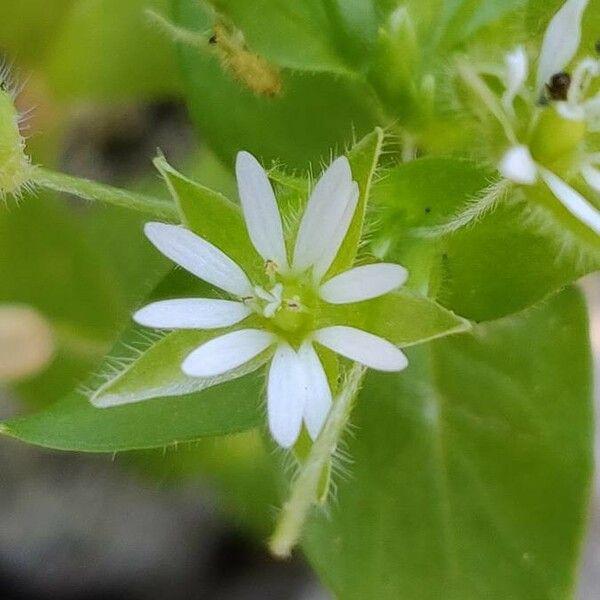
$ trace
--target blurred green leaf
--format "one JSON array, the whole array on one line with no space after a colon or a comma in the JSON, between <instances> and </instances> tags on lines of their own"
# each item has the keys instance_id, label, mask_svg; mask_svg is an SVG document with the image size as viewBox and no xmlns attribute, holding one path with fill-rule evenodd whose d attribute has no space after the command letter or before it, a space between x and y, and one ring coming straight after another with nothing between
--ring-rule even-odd
<instances>
[{"instance_id":1,"label":"blurred green leaf","mask_svg":"<svg viewBox=\"0 0 600 600\"><path fill-rule=\"evenodd\" d=\"M259 376L253 375L216 386L198 393L174 398L159 398L141 403L107 409L93 408L86 395L75 393L45 410L32 415L11 420L0 425L0 432L32 444L63 450L86 452L111 452L162 447L210 436L216 436L243 431L257 425L263 418L258 396L263 384Z\"/></svg>"},{"instance_id":2,"label":"blurred green leaf","mask_svg":"<svg viewBox=\"0 0 600 600\"><path fill-rule=\"evenodd\" d=\"M167 8L168 0L77 0L55 31L55 40L49 53L46 68L52 89L58 97L65 99L74 98L101 101L121 101L133 99L144 99L176 93L180 86L171 41L147 21L143 10L150 7L163 11Z\"/></svg>"},{"instance_id":3,"label":"blurred green leaf","mask_svg":"<svg viewBox=\"0 0 600 600\"><path fill-rule=\"evenodd\" d=\"M439 17L434 32L433 39L438 50L454 48L468 41L482 30L491 25L498 23L508 14L524 7L527 0L442 0Z\"/></svg>"},{"instance_id":4,"label":"blurred green leaf","mask_svg":"<svg viewBox=\"0 0 600 600\"><path fill-rule=\"evenodd\" d=\"M10 0L2 4L2 17L0 21L0 48L27 65L33 65L44 60L48 46L52 43L62 20L77 0L54 0L50 3L45 0Z\"/></svg>"},{"instance_id":5,"label":"blurred green leaf","mask_svg":"<svg viewBox=\"0 0 600 600\"><path fill-rule=\"evenodd\" d=\"M410 369L396 376L370 373L358 400L354 421L359 433L348 440L347 451L352 458L349 478L339 481L335 501L326 513L316 514L308 529L305 548L311 563L340 600L363 600L375 595L383 600L493 600L572 597L589 496L592 467L593 422L591 396L591 373L586 310L579 293L570 289L546 303L516 316L477 327L472 334L447 338L409 352Z\"/></svg>"},{"instance_id":6,"label":"blurred green leaf","mask_svg":"<svg viewBox=\"0 0 600 600\"><path fill-rule=\"evenodd\" d=\"M45 405L60 397L87 377L89 371L106 353L133 306L146 296L167 271L167 264L143 237L141 217L130 211L104 207L83 207L66 203L39 189L35 195L27 195L16 205L10 201L0 212L0 302L31 305L48 321L55 335L57 354L47 370L18 384L19 396L36 405Z\"/></svg>"},{"instance_id":7,"label":"blurred green leaf","mask_svg":"<svg viewBox=\"0 0 600 600\"><path fill-rule=\"evenodd\" d=\"M296 70L327 71L342 73L348 72L349 68L343 52L343 35L340 7L334 2L325 2L321 0L306 0L299 2L292 0L257 0L250 2L243 0L209 0L209 4L213 6L219 14L227 17L234 25L242 31L250 48L278 65Z\"/></svg>"},{"instance_id":8,"label":"blurred green leaf","mask_svg":"<svg viewBox=\"0 0 600 600\"><path fill-rule=\"evenodd\" d=\"M306 0L300 3L293 0L259 0L250 3L243 0L207 0L220 14L226 17L243 32L251 49L263 55L278 65L300 71L326 71L354 76L359 73L367 60L376 38L379 25L396 3L392 0ZM268 26L265 26L265 15L268 15Z\"/></svg>"},{"instance_id":9,"label":"blurred green leaf","mask_svg":"<svg viewBox=\"0 0 600 600\"><path fill-rule=\"evenodd\" d=\"M88 333L94 339L105 339L106 331L112 329L114 322L114 315L120 312L120 299L111 282L109 273L102 263L98 264L96 252L86 243L71 212L55 199L44 194L26 196L17 207L13 205L0 207L0 267L2 274L0 278L0 301L16 301L35 306L53 322L64 323ZM64 293L65 289L69 289L69 296Z\"/></svg>"},{"instance_id":10,"label":"blurred green leaf","mask_svg":"<svg viewBox=\"0 0 600 600\"><path fill-rule=\"evenodd\" d=\"M338 155L356 137L361 137L371 131L378 120L378 106L370 88L363 82L325 73L300 74L286 69L282 70L283 88L282 96L271 98L261 97L242 87L221 65L217 56L193 47L181 47L181 60L191 114L201 133L221 158L231 165L237 150L246 149L266 162L273 160L283 161L285 167L305 169L310 162L316 165L323 159L328 159L333 148ZM211 29L212 20L195 0L174 0L174 15L178 25L203 34Z\"/></svg>"}]
</instances>

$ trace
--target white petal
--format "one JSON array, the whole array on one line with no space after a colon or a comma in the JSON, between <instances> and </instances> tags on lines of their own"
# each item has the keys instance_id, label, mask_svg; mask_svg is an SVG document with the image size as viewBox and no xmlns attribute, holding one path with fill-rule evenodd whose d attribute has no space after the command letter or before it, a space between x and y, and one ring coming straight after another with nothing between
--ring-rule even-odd
<instances>
[{"instance_id":1,"label":"white petal","mask_svg":"<svg viewBox=\"0 0 600 600\"><path fill-rule=\"evenodd\" d=\"M513 101L527 80L529 67L528 58L525 50L521 45L512 52L505 56L506 76L506 90L503 96L503 103L506 109L512 111Z\"/></svg>"},{"instance_id":2,"label":"white petal","mask_svg":"<svg viewBox=\"0 0 600 600\"><path fill-rule=\"evenodd\" d=\"M592 81L599 75L599 65L597 60L588 57L578 62L572 74L571 81L568 91L568 102L573 105L580 104L588 92Z\"/></svg>"},{"instance_id":3,"label":"white petal","mask_svg":"<svg viewBox=\"0 0 600 600\"><path fill-rule=\"evenodd\" d=\"M407 270L399 265L387 263L379 263L354 268L332 278L321 286L319 292L321 298L327 302L334 304L342 304L362 301L383 295L401 286L406 280L408 276Z\"/></svg>"},{"instance_id":4,"label":"white petal","mask_svg":"<svg viewBox=\"0 0 600 600\"><path fill-rule=\"evenodd\" d=\"M315 332L315 340L321 344L342 355L373 369L384 371L399 371L405 368L408 364L406 357L397 347L382 338L356 328L344 326L333 326L321 329Z\"/></svg>"},{"instance_id":5,"label":"white petal","mask_svg":"<svg viewBox=\"0 0 600 600\"><path fill-rule=\"evenodd\" d=\"M242 297L252 295L252 287L246 275L238 265L220 250L208 242L183 227L155 222L146 223L144 230L147 237L158 249L162 253L174 262L199 278L215 286L232 294Z\"/></svg>"},{"instance_id":6,"label":"white petal","mask_svg":"<svg viewBox=\"0 0 600 600\"><path fill-rule=\"evenodd\" d=\"M254 329L244 329L223 335L207 342L188 355L183 362L182 369L185 374L194 377L214 377L241 366L261 353L274 343L276 339L274 335L266 331Z\"/></svg>"},{"instance_id":7,"label":"white petal","mask_svg":"<svg viewBox=\"0 0 600 600\"><path fill-rule=\"evenodd\" d=\"M329 239L338 227L345 214L353 193L352 175L350 165L347 158L343 156L335 160L320 178L312 192L304 213L299 229L294 250L293 267L298 272L304 271L314 264L324 251Z\"/></svg>"},{"instance_id":8,"label":"white petal","mask_svg":"<svg viewBox=\"0 0 600 600\"><path fill-rule=\"evenodd\" d=\"M527 146L522 145L516 146L509 149L502 158L498 167L499 172L506 178L516 183L526 185L533 185L537 179L537 167Z\"/></svg>"},{"instance_id":9,"label":"white petal","mask_svg":"<svg viewBox=\"0 0 600 600\"><path fill-rule=\"evenodd\" d=\"M230 326L235 324L242 320L252 312L250 308L243 303L234 301L215 299L177 299L160 301L152 303L139 310L133 315L133 319L139 324L149 327L172 329L211 329Z\"/></svg>"},{"instance_id":10,"label":"white petal","mask_svg":"<svg viewBox=\"0 0 600 600\"><path fill-rule=\"evenodd\" d=\"M307 394L304 406L304 420L310 437L315 440L321 431L329 412L332 402L332 397L330 387L324 370L321 362L311 343L306 341L300 348L299 352L299 356L304 368L307 385Z\"/></svg>"},{"instance_id":11,"label":"white petal","mask_svg":"<svg viewBox=\"0 0 600 600\"><path fill-rule=\"evenodd\" d=\"M600 233L600 212L594 207L578 192L561 179L551 172L546 169L541 168L540 171L543 179L557 199L564 205L566 209L587 226L599 235Z\"/></svg>"},{"instance_id":12,"label":"white petal","mask_svg":"<svg viewBox=\"0 0 600 600\"><path fill-rule=\"evenodd\" d=\"M236 161L236 172L239 194L248 231L251 239L256 249L265 260L274 261L282 270L287 270L287 259L281 218L273 190L264 169L250 153L242 151L238 153Z\"/></svg>"},{"instance_id":13,"label":"white petal","mask_svg":"<svg viewBox=\"0 0 600 600\"><path fill-rule=\"evenodd\" d=\"M579 47L581 38L581 23L584 11L588 4L588 0L567 0L551 20L545 33L538 64L537 79L537 88L540 93L543 89L544 85L548 83L553 75L562 71L573 59Z\"/></svg>"},{"instance_id":14,"label":"white petal","mask_svg":"<svg viewBox=\"0 0 600 600\"><path fill-rule=\"evenodd\" d=\"M284 448L289 448L294 445L300 432L307 391L307 384L306 375L300 357L288 344L282 343L278 347L274 355L269 372L267 390L268 421L271 433L276 442Z\"/></svg>"},{"instance_id":15,"label":"white petal","mask_svg":"<svg viewBox=\"0 0 600 600\"><path fill-rule=\"evenodd\" d=\"M574 121L582 121L586 119L586 113L584 105L566 102L559 102L555 104L555 108L559 115L563 117L564 119Z\"/></svg>"},{"instance_id":16,"label":"white petal","mask_svg":"<svg viewBox=\"0 0 600 600\"><path fill-rule=\"evenodd\" d=\"M589 186L595 191L600 193L600 170L590 165L584 165L581 170L582 175Z\"/></svg>"},{"instance_id":17,"label":"white petal","mask_svg":"<svg viewBox=\"0 0 600 600\"><path fill-rule=\"evenodd\" d=\"M327 238L325 246L321 255L314 265L313 270L314 279L318 282L322 279L335 259L340 248L347 234L351 222L355 212L359 197L359 191L358 184L354 181L350 198L347 207L336 228Z\"/></svg>"},{"instance_id":18,"label":"white petal","mask_svg":"<svg viewBox=\"0 0 600 600\"><path fill-rule=\"evenodd\" d=\"M596 95L583 104L584 113L584 117L586 121L588 132L593 133L600 131L600 95Z\"/></svg>"}]
</instances>

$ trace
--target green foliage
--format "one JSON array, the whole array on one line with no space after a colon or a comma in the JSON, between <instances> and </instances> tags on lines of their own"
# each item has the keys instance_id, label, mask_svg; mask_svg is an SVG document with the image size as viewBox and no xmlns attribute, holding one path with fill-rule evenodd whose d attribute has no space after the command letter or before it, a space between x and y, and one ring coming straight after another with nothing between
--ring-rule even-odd
<instances>
[{"instance_id":1,"label":"green foliage","mask_svg":"<svg viewBox=\"0 0 600 600\"><path fill-rule=\"evenodd\" d=\"M585 306L570 284L600 267L596 235L569 214L542 185L525 189L502 184L489 148L504 150L508 138L495 121L488 140L473 125L453 81L457 58L503 70L503 56L523 41L533 56L547 24L561 3L529 0L254 0L60 0L48 8L37 0L25 0L5 9L0 24L0 44L43 73L56 98L102 101L145 100L179 92L179 75L172 58L176 43L190 116L217 158L198 163L199 177L183 176L161 156L154 161L172 198L166 201L39 169L33 175L38 186L119 207L76 213L45 193L24 199L18 208L0 211L0 302L31 305L49 322L59 348L51 368L19 386L22 396L50 407L0 424L2 433L44 447L90 452L154 449L195 442L162 462L156 453L137 454L132 460L157 475L172 467L183 476L200 469L229 488L229 504L241 522L265 535L267 507L282 479L292 491L284 507L295 532L281 546L288 550L297 539L309 506L321 497L331 472L337 491L334 503L313 510L303 547L316 570L340 600L377 597L386 600L565 599L572 596L589 492L592 449L591 370ZM321 325L352 324L408 348L409 368L396 375L369 373L357 397L362 373L324 352L320 355L337 396L338 427L342 430L354 405L355 437L340 445L334 426L313 445L306 433L294 450L302 475L296 480L284 477L261 433L265 421L263 367L270 355L215 379L190 378L181 372L181 360L192 350L223 331L174 331L158 335L127 323L132 312L146 300L220 294L181 270L172 271L141 234L144 220L180 222L233 257L254 281L265 276L264 265L250 242L228 170L238 150L252 151L270 172L290 240L314 179L332 158L346 152L361 193L358 210L329 275L378 258L404 265L410 273L404 290L356 304L326 306L314 321ZM600 0L592 0L587 8L580 57L593 52L600 20ZM550 126L536 142L536 160L561 136ZM350 477L339 478L334 447L351 455ZM162 30L148 23L142 9L150 7L163 15ZM121 330L117 344L98 368L98 360ZM575 141L595 142L582 125ZM70 391L87 377L87 393Z\"/></svg>"},{"instance_id":2,"label":"green foliage","mask_svg":"<svg viewBox=\"0 0 600 600\"><path fill-rule=\"evenodd\" d=\"M199 439L208 436L217 436L242 431L255 426L262 419L258 400L262 382L258 377L254 376L241 382L237 380L194 394L172 398L163 398L106 410L93 407L86 395L75 393L46 409L30 416L15 419L2 424L1 432L32 444L63 450L86 452L112 452L161 447Z\"/></svg>"},{"instance_id":3,"label":"green foliage","mask_svg":"<svg viewBox=\"0 0 600 600\"><path fill-rule=\"evenodd\" d=\"M77 0L56 29L54 42L48 56L47 72L57 96L66 99L73 97L99 101L122 101L132 99L147 99L176 92L179 84L177 72L173 67L173 51L168 41L156 30L149 26L143 10L151 5L163 11L167 5L166 0Z\"/></svg>"},{"instance_id":4,"label":"green foliage","mask_svg":"<svg viewBox=\"0 0 600 600\"><path fill-rule=\"evenodd\" d=\"M339 481L335 501L325 514L316 513L309 525L305 548L312 564L340 600L361 600L374 594L383 599L447 600L570 598L584 524L591 476L592 408L590 400L591 368L588 352L586 309L578 293L570 289L537 309L475 328L473 333L442 340L410 352L410 369L393 378L371 372L358 399L354 420L357 434L348 440L347 451L352 458L349 478Z\"/></svg>"},{"instance_id":5,"label":"green foliage","mask_svg":"<svg viewBox=\"0 0 600 600\"><path fill-rule=\"evenodd\" d=\"M447 228L485 191L492 179L489 172L470 161L458 159L425 158L396 166L389 170L373 189L373 200L378 209L381 222L380 236L387 244L389 255L415 272L430 272L429 292L444 305L459 314L477 321L495 319L518 311L533 304L585 274L597 270L600 265L600 256L588 253L583 259L579 250L572 246L562 247L554 232L545 231L530 217L523 202L515 204L510 196L501 196L497 207L454 232Z\"/></svg>"},{"instance_id":6,"label":"green foliage","mask_svg":"<svg viewBox=\"0 0 600 600\"><path fill-rule=\"evenodd\" d=\"M194 47L181 47L181 54L192 117L214 150L230 164L239 148L246 149L266 161L282 159L287 167L304 169L310 161L317 165L321 159L328 159L332 149L337 147L337 154L352 141L354 135L359 137L371 130L376 123L377 108L368 85L363 82L319 72L307 75L284 69L281 74L283 90L281 96L268 98L261 97L240 85L222 66L217 56ZM175 3L175 16L178 23L187 28L200 33L210 31L213 21L198 3L184 0Z\"/></svg>"}]
</instances>

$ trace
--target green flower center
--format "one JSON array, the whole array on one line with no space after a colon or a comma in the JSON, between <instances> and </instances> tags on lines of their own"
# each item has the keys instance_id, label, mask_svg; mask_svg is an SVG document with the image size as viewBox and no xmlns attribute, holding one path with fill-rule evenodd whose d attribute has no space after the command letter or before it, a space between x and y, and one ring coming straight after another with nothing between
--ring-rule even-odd
<instances>
[{"instance_id":1,"label":"green flower center","mask_svg":"<svg viewBox=\"0 0 600 600\"><path fill-rule=\"evenodd\" d=\"M274 284L258 290L257 299L257 310L265 320L265 328L270 329L294 345L300 343L315 327L316 315L318 307L318 298L315 290L308 281L295 280L291 281L281 280Z\"/></svg>"}]
</instances>

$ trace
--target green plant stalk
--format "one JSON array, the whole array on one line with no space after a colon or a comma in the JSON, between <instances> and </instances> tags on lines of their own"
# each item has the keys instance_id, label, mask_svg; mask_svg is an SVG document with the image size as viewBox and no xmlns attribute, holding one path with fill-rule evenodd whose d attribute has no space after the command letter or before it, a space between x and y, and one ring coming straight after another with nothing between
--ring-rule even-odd
<instances>
[{"instance_id":1,"label":"green plant stalk","mask_svg":"<svg viewBox=\"0 0 600 600\"><path fill-rule=\"evenodd\" d=\"M178 222L179 218L177 208L174 203L142 194L136 193L88 180L49 170L42 167L37 167L33 169L30 181L34 186L59 192L71 194L82 199L100 202L110 205L126 208L144 213L154 218Z\"/></svg>"},{"instance_id":2,"label":"green plant stalk","mask_svg":"<svg viewBox=\"0 0 600 600\"><path fill-rule=\"evenodd\" d=\"M323 470L334 453L347 424L366 369L361 365L355 364L349 373L345 384L333 405L323 431L314 444L309 455L292 485L290 496L284 505L277 526L269 544L271 552L276 556L282 558L289 557L292 550L299 540L310 509L317 501L319 484Z\"/></svg>"}]
</instances>

